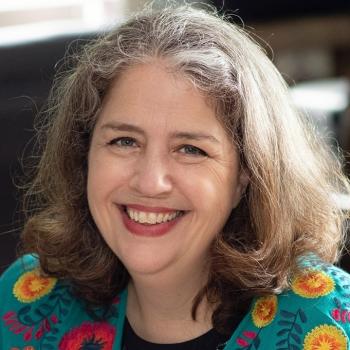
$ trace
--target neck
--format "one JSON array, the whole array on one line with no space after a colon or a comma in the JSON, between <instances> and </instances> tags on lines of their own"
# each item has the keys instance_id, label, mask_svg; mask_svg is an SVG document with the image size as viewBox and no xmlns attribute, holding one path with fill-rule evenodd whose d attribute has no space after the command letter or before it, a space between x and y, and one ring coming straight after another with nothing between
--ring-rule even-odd
<instances>
[{"instance_id":1,"label":"neck","mask_svg":"<svg viewBox=\"0 0 350 350\"><path fill-rule=\"evenodd\" d=\"M207 273L188 274L186 273L169 274L168 270L166 273L161 273L156 276L133 276L128 288L128 295L127 316L130 323L135 332L142 338L151 342L158 343L176 343L190 340L203 334L212 328L211 319L213 306L208 303L205 296L197 308L196 316L196 320L192 320L192 310L193 302L198 292L205 284L207 280Z\"/></svg>"}]
</instances>

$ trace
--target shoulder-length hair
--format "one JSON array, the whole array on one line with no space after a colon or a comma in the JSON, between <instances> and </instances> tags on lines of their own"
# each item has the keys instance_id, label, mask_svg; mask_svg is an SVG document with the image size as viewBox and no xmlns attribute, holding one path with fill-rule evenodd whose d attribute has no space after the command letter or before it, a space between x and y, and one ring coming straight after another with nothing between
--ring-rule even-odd
<instances>
[{"instance_id":1,"label":"shoulder-length hair","mask_svg":"<svg viewBox=\"0 0 350 350\"><path fill-rule=\"evenodd\" d=\"M52 91L45 120L40 123L39 133L45 140L35 176L26 193L25 201L28 218L23 231L23 252L37 253L43 273L70 281L77 294L91 305L107 305L118 292L125 288L129 278L127 271L100 235L89 212L86 195L87 159L91 135L104 98L112 82L129 67L162 59L170 70L186 77L204 94L240 152L241 162L249 174L250 183L238 207L233 210L225 226L213 243L210 260L211 272L207 286L200 292L194 302L194 310L204 295L218 305L213 315L213 326L224 331L244 295L248 298L269 293L277 293L288 287L290 276L297 268L300 257L315 254L327 262L335 262L339 256L339 246L343 239L343 226L345 215L337 206L333 196L337 193L349 193L347 180L342 173L340 163L317 137L305 118L300 117L291 102L286 84L279 73L263 51L242 28L230 23L212 10L186 5L158 10L145 9L115 29L84 47L80 54L75 57L73 68L58 77Z\"/></svg>"}]
</instances>

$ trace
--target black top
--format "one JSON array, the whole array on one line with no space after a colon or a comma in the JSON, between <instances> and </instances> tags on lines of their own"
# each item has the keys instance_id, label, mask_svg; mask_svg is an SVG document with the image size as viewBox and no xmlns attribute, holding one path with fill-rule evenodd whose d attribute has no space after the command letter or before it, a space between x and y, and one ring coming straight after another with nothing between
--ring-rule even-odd
<instances>
[{"instance_id":1,"label":"black top","mask_svg":"<svg viewBox=\"0 0 350 350\"><path fill-rule=\"evenodd\" d=\"M212 329L206 333L194 339L187 341L179 343L171 344L162 344L152 343L145 340L141 338L134 332L127 319L125 321L123 336L123 350L198 350L220 350L224 348L225 344L229 337L228 335L219 334L216 330Z\"/></svg>"}]
</instances>

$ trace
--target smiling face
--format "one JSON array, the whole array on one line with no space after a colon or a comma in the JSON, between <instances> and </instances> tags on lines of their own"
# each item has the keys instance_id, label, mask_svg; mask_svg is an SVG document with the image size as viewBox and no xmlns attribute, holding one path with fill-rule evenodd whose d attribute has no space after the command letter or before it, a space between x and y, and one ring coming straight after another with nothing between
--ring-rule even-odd
<instances>
[{"instance_id":1,"label":"smiling face","mask_svg":"<svg viewBox=\"0 0 350 350\"><path fill-rule=\"evenodd\" d=\"M88 188L88 200L91 213L97 226L108 245L124 264L130 274L154 274L169 269L202 268L207 260L211 243L224 225L233 207L237 205L247 180L245 174L240 169L238 153L203 96L182 76L169 73L160 62L131 67L115 81L105 99L94 130L89 153Z\"/></svg>"}]
</instances>

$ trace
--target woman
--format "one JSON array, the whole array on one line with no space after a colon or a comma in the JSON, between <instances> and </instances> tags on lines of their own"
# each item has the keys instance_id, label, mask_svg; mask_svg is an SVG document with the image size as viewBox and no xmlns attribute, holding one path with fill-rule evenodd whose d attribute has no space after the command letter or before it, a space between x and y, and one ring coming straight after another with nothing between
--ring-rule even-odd
<instances>
[{"instance_id":1,"label":"woman","mask_svg":"<svg viewBox=\"0 0 350 350\"><path fill-rule=\"evenodd\" d=\"M51 97L51 105L40 131L46 139L35 177L27 192L26 203L29 216L23 235L23 256L2 276L1 343L3 349L326 349L349 349L349 314L346 297L349 275L330 264L338 260L345 214L336 207L333 193L349 193L349 186L339 164L295 111L289 99L288 90L280 75L262 51L243 30L204 10L183 6L156 11L146 10L84 48L73 69L59 78Z\"/></svg>"}]
</instances>

